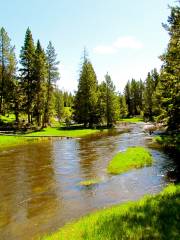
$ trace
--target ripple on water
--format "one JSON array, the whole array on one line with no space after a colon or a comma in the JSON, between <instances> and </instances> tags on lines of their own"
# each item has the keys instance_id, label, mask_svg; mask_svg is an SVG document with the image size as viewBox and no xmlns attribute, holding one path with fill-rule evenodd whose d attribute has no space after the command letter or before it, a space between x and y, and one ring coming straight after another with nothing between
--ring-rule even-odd
<instances>
[{"instance_id":1,"label":"ripple on water","mask_svg":"<svg viewBox=\"0 0 180 240\"><path fill-rule=\"evenodd\" d=\"M17 239L31 239L35 236L50 232L55 230L69 221L77 218L93 210L118 203L130 200L135 200L146 194L159 192L169 181L167 177L168 173L174 171L176 167L171 156L165 153L160 149L150 149L155 160L153 165L142 169L132 170L124 174L114 176L107 173L106 168L110 159L119 151L124 151L127 147L140 145L147 147L150 140L148 135L143 132L143 124L132 124L130 132L118 134L111 133L83 139L56 139L46 142L26 145L1 152L0 157L0 200L1 204L0 209L0 239L16 240ZM99 183L90 187L81 187L77 185L81 181L86 181L91 179L100 179Z\"/></svg>"}]
</instances>

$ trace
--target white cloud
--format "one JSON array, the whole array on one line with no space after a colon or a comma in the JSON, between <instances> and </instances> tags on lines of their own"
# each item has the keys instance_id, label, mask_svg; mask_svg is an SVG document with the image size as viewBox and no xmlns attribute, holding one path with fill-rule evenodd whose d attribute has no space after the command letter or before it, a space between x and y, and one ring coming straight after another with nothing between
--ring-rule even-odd
<instances>
[{"instance_id":1,"label":"white cloud","mask_svg":"<svg viewBox=\"0 0 180 240\"><path fill-rule=\"evenodd\" d=\"M143 48L143 46L142 42L141 42L134 37L132 36L125 36L123 37L118 37L112 44L108 45L99 45L93 49L94 52L98 54L112 54L118 52L119 49L124 49L122 48L131 49L139 49Z\"/></svg>"},{"instance_id":2,"label":"white cloud","mask_svg":"<svg viewBox=\"0 0 180 240\"><path fill-rule=\"evenodd\" d=\"M128 36L126 37L120 37L114 42L113 46L118 49L123 48L138 49L142 48L143 46L143 44L138 40L134 37Z\"/></svg>"}]
</instances>

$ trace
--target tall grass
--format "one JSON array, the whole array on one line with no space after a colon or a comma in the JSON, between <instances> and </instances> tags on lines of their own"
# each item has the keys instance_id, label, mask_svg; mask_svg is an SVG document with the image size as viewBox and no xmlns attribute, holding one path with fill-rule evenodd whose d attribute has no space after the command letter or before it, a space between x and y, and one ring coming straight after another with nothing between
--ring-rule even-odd
<instances>
[{"instance_id":1,"label":"tall grass","mask_svg":"<svg viewBox=\"0 0 180 240\"><path fill-rule=\"evenodd\" d=\"M153 240L155 239L160 240L178 240L180 235L180 185L178 186L170 185L161 193L155 196L146 196L141 200L137 202L130 202L126 204L116 206L99 211L82 218L78 221L67 225L54 234L40 238L43 240L122 240L138 240L142 239Z\"/></svg>"},{"instance_id":2,"label":"tall grass","mask_svg":"<svg viewBox=\"0 0 180 240\"><path fill-rule=\"evenodd\" d=\"M107 169L109 173L115 174L119 174L127 171L134 168L139 168L153 164L152 163L152 157L148 150L142 147L130 147L124 152L120 152L114 156L114 158L110 161L108 166Z\"/></svg>"}]
</instances>

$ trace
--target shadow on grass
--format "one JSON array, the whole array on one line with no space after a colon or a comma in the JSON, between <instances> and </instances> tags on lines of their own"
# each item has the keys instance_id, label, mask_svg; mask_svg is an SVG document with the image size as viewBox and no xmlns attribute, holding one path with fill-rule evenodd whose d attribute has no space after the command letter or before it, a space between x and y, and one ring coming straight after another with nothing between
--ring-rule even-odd
<instances>
[{"instance_id":1,"label":"shadow on grass","mask_svg":"<svg viewBox=\"0 0 180 240\"><path fill-rule=\"evenodd\" d=\"M180 191L176 194L172 194L165 196L158 196L153 199L147 199L144 203L130 207L126 213L118 216L116 214L111 216L111 218L108 218L100 223L99 223L97 235L101 234L102 239L106 239L107 234L108 232L108 239L168 239L166 240L173 239L179 239L180 233Z\"/></svg>"}]
</instances>

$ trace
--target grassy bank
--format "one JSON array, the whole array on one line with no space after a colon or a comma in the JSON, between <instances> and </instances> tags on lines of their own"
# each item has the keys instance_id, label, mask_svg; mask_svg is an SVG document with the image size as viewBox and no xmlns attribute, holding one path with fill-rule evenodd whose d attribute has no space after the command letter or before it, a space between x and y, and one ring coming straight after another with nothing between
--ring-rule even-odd
<instances>
[{"instance_id":1,"label":"grassy bank","mask_svg":"<svg viewBox=\"0 0 180 240\"><path fill-rule=\"evenodd\" d=\"M139 117L135 117L131 118L127 118L121 119L120 120L119 122L123 122L132 123L143 122L143 119Z\"/></svg>"},{"instance_id":2,"label":"grassy bank","mask_svg":"<svg viewBox=\"0 0 180 240\"><path fill-rule=\"evenodd\" d=\"M34 141L41 141L43 138L43 140L47 137L73 137L71 138L78 137L84 137L89 135L98 133L103 131L104 132L108 130L87 129L75 129L57 128L53 128L49 127L44 129L43 130L31 132L32 133L14 135L15 136L5 135L0 135L0 149L7 147L15 146L21 144L25 144Z\"/></svg>"},{"instance_id":3,"label":"grassy bank","mask_svg":"<svg viewBox=\"0 0 180 240\"><path fill-rule=\"evenodd\" d=\"M3 148L13 147L21 144L25 144L39 141L42 141L42 139L36 138L32 137L34 138L27 138L20 136L4 136L0 135L0 150L5 149Z\"/></svg>"},{"instance_id":4,"label":"grassy bank","mask_svg":"<svg viewBox=\"0 0 180 240\"><path fill-rule=\"evenodd\" d=\"M146 196L141 200L137 202L130 202L122 205L118 205L113 207L98 211L80 219L80 220L74 223L68 224L57 232L49 236L46 236L40 239L47 240L104 240L131 239L135 240L144 239L159 239L157 240L166 239L179 239L180 233L179 223L180 219L180 186L169 185L161 194L153 196Z\"/></svg>"},{"instance_id":5,"label":"grassy bank","mask_svg":"<svg viewBox=\"0 0 180 240\"><path fill-rule=\"evenodd\" d=\"M51 136L68 137L83 137L88 135L93 134L100 132L100 130L94 129L79 129L73 128L75 129L67 128L57 128L47 127L49 128L45 128L39 131L37 131L27 134L24 135L27 136L37 137L42 136Z\"/></svg>"},{"instance_id":6,"label":"grassy bank","mask_svg":"<svg viewBox=\"0 0 180 240\"><path fill-rule=\"evenodd\" d=\"M152 157L148 150L142 147L129 147L125 152L121 152L117 153L114 157L109 163L108 168L107 168L109 173L115 174L119 174L127 171L134 168L140 168L152 164Z\"/></svg>"},{"instance_id":7,"label":"grassy bank","mask_svg":"<svg viewBox=\"0 0 180 240\"><path fill-rule=\"evenodd\" d=\"M176 134L171 134L173 135L166 134L160 135L155 137L154 140L159 143L165 148L170 149L175 149L180 152L180 133Z\"/></svg>"}]
</instances>

